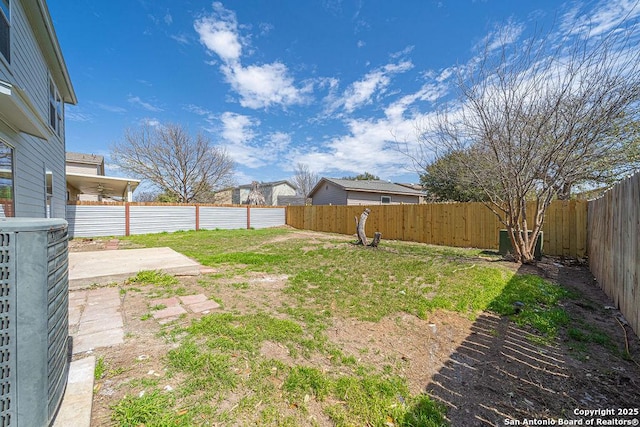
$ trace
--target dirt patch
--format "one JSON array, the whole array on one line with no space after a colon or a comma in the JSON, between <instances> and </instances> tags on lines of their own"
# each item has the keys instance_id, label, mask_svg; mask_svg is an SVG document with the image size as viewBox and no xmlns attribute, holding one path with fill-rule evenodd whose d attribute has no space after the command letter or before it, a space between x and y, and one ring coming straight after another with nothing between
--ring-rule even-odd
<instances>
[{"instance_id":1,"label":"dirt patch","mask_svg":"<svg viewBox=\"0 0 640 427\"><path fill-rule=\"evenodd\" d=\"M518 272L540 275L575 292L575 296L563 303L568 314L592 330L610 338L605 345L586 341L578 343L567 329L552 345L533 344L531 332L518 327L509 319L482 312L475 320L451 312L437 311L422 319L406 313L396 313L375 323L335 317L325 332L329 340L347 356L352 356L359 362L382 369L387 365L405 377L412 393L425 392L446 405L451 426L486 426L505 425L505 420L574 418L573 409L637 408L640 401L640 366L630 358L640 359L640 342L610 301L599 288L585 266L564 264L555 259L547 259L535 266L521 266ZM124 319L125 343L117 347L96 349L95 355L105 361L105 376L96 382L93 405L92 426L112 425L110 407L128 394L141 392L144 382L153 382L160 388L177 388L180 378L166 376L164 356L178 344L162 335L163 326L149 318L152 287L141 286L136 289L127 286L121 308ZM217 276L180 277L180 286L186 294L202 293L222 303L222 311L241 313L266 312L277 317L284 317L282 308L293 302L284 292L288 279L287 275L250 274L229 279ZM265 358L278 360L287 365L311 365L321 369L331 366L331 361L316 356L303 360L290 354L289 349L278 343L266 341L259 350ZM301 425L330 425L319 403L312 400L308 404L308 414ZM232 409L242 399L242 390L235 390L225 401L216 403L221 408ZM326 241L326 235L319 233L296 233L291 236L318 242ZM176 324L185 325L201 315L190 313L176 320ZM71 250L96 250L99 244L92 241ZM283 413L295 413L295 408L282 407ZM275 375L273 380L279 388L283 380ZM280 242L288 236L278 236Z\"/></svg>"},{"instance_id":2,"label":"dirt patch","mask_svg":"<svg viewBox=\"0 0 640 427\"><path fill-rule=\"evenodd\" d=\"M68 241L68 247L70 251L77 252L98 251L105 250L128 249L142 248L144 246L125 240L120 240L116 238L75 238Z\"/></svg>"},{"instance_id":3,"label":"dirt patch","mask_svg":"<svg viewBox=\"0 0 640 427\"><path fill-rule=\"evenodd\" d=\"M505 419L584 419L573 414L575 409L637 408L640 401L640 366L633 360L624 360L629 356L638 358L640 354L640 342L629 327L620 325L621 314L611 307L611 302L599 288L588 269L581 265L565 265L554 259L547 259L535 266L521 266L518 273L540 275L575 292L575 296L563 303L574 324L583 325L588 329L611 338L605 346L592 342L575 341L568 330L563 331L559 340L552 345L533 344L534 335L518 327L508 319L484 314L469 326L469 334L448 358L440 359L441 367L425 385L427 393L449 406L448 416L452 425L479 426L505 425ZM634 417L621 417L630 420Z\"/></svg>"}]
</instances>

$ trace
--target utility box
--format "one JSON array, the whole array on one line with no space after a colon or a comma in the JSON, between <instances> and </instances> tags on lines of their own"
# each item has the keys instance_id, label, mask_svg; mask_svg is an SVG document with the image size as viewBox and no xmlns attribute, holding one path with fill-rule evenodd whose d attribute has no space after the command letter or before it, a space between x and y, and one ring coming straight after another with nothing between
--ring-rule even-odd
<instances>
[{"instance_id":1,"label":"utility box","mask_svg":"<svg viewBox=\"0 0 640 427\"><path fill-rule=\"evenodd\" d=\"M60 219L7 218L0 220L0 427L21 427L48 426L52 424L65 391L69 367L68 290L68 250L67 221Z\"/></svg>"},{"instance_id":2,"label":"utility box","mask_svg":"<svg viewBox=\"0 0 640 427\"><path fill-rule=\"evenodd\" d=\"M503 229L499 231L499 252L501 255L505 255L508 253L514 254L512 243L508 230ZM540 231L534 250L534 257L536 260L540 260L542 256L543 237L543 233L544 232ZM532 232L528 231L530 237Z\"/></svg>"}]
</instances>

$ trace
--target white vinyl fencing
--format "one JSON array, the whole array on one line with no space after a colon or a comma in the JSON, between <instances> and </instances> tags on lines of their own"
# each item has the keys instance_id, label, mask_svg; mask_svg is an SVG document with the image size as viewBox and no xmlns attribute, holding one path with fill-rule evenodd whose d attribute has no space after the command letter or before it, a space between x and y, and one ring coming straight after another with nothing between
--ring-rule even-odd
<instances>
[{"instance_id":1,"label":"white vinyl fencing","mask_svg":"<svg viewBox=\"0 0 640 427\"><path fill-rule=\"evenodd\" d=\"M123 236L129 235L177 231L182 230L267 228L285 225L285 207L192 205L172 205L124 203L114 204L84 203L68 204L66 208L66 218L69 224L69 237L80 237Z\"/></svg>"}]
</instances>

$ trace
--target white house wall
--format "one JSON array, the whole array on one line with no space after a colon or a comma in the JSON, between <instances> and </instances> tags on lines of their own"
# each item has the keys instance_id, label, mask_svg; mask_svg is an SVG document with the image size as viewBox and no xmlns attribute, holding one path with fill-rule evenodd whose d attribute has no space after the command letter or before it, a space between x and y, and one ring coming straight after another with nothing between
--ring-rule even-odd
<instances>
[{"instance_id":1,"label":"white house wall","mask_svg":"<svg viewBox=\"0 0 640 427\"><path fill-rule=\"evenodd\" d=\"M67 162L66 165L66 171L69 173L76 173L83 174L98 175L98 166L94 164L83 164L79 163Z\"/></svg>"},{"instance_id":2,"label":"white house wall","mask_svg":"<svg viewBox=\"0 0 640 427\"><path fill-rule=\"evenodd\" d=\"M48 141L22 133L18 133L0 120L0 139L14 148L14 173L15 215L19 217L42 217L46 216L45 171L51 171L53 175L53 197L51 201L51 217L65 218L66 196L65 171L65 147L64 138L60 138L48 127L49 77L48 68L25 14L20 1L11 1L11 62L8 70L6 61L0 59L0 74L4 80L24 90L46 129L50 130Z\"/></svg>"},{"instance_id":3,"label":"white house wall","mask_svg":"<svg viewBox=\"0 0 640 427\"><path fill-rule=\"evenodd\" d=\"M289 185L284 183L276 186L272 187L270 202L271 205L278 205L278 196L292 196L296 195L296 191Z\"/></svg>"}]
</instances>

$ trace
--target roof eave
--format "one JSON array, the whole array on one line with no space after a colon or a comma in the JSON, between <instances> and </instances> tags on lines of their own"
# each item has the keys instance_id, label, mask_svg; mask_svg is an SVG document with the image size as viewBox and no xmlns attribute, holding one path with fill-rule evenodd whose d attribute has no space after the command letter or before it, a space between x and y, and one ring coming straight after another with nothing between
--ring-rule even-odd
<instances>
[{"instance_id":1,"label":"roof eave","mask_svg":"<svg viewBox=\"0 0 640 427\"><path fill-rule=\"evenodd\" d=\"M48 8L44 0L23 0L23 6L35 35L39 42L53 78L65 103L74 105L78 102L58 40L55 31Z\"/></svg>"}]
</instances>

